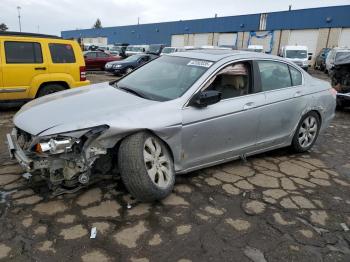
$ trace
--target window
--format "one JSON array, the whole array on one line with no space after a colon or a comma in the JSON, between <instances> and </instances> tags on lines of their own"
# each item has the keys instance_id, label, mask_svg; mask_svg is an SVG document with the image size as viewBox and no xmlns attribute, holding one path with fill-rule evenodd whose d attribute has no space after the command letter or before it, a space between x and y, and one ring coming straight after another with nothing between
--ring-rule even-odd
<instances>
[{"instance_id":1,"label":"window","mask_svg":"<svg viewBox=\"0 0 350 262\"><path fill-rule=\"evenodd\" d=\"M41 45L39 43L31 42L21 42L7 41L4 43L5 45L6 63L11 64L26 64L39 63L43 63L42 53L41 49Z\"/></svg>"},{"instance_id":2,"label":"window","mask_svg":"<svg viewBox=\"0 0 350 262\"><path fill-rule=\"evenodd\" d=\"M49 44L49 47L52 60L53 63L75 63L76 60L75 59L74 52L72 46L69 44Z\"/></svg>"},{"instance_id":3,"label":"window","mask_svg":"<svg viewBox=\"0 0 350 262\"><path fill-rule=\"evenodd\" d=\"M210 90L215 90L221 92L222 96L222 99L226 99L240 96L248 94L250 90L250 67L249 63L242 63L240 62L226 67L219 72L215 77L215 78L208 88Z\"/></svg>"},{"instance_id":4,"label":"window","mask_svg":"<svg viewBox=\"0 0 350 262\"><path fill-rule=\"evenodd\" d=\"M289 66L292 82L292 85L295 86L302 85L302 75L299 70L298 70L291 66Z\"/></svg>"},{"instance_id":5,"label":"window","mask_svg":"<svg viewBox=\"0 0 350 262\"><path fill-rule=\"evenodd\" d=\"M88 58L92 58L90 59L95 58L96 58L96 52L87 52L89 53L85 53L84 56Z\"/></svg>"},{"instance_id":6,"label":"window","mask_svg":"<svg viewBox=\"0 0 350 262\"><path fill-rule=\"evenodd\" d=\"M109 56L105 53L101 52L98 52L96 53L98 58L105 58Z\"/></svg>"},{"instance_id":7,"label":"window","mask_svg":"<svg viewBox=\"0 0 350 262\"><path fill-rule=\"evenodd\" d=\"M292 86L291 78L287 64L271 61L258 61L258 65L260 73L262 91L268 91L283 88Z\"/></svg>"}]
</instances>

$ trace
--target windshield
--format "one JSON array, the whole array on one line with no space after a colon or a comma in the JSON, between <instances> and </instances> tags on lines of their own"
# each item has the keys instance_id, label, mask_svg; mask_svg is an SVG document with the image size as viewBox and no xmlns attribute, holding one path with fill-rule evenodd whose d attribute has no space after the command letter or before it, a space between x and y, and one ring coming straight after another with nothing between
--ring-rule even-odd
<instances>
[{"instance_id":1,"label":"windshield","mask_svg":"<svg viewBox=\"0 0 350 262\"><path fill-rule=\"evenodd\" d=\"M133 47L134 46L128 46L126 49L126 51L132 51Z\"/></svg>"},{"instance_id":2,"label":"windshield","mask_svg":"<svg viewBox=\"0 0 350 262\"><path fill-rule=\"evenodd\" d=\"M175 51L175 48L165 47L162 51L162 53L167 53L165 54L170 53L171 53Z\"/></svg>"},{"instance_id":3,"label":"windshield","mask_svg":"<svg viewBox=\"0 0 350 262\"><path fill-rule=\"evenodd\" d=\"M305 50L286 50L286 58L292 58L303 59L307 58L307 51Z\"/></svg>"},{"instance_id":4,"label":"windshield","mask_svg":"<svg viewBox=\"0 0 350 262\"><path fill-rule=\"evenodd\" d=\"M134 91L136 93L142 94L144 98L159 101L168 101L182 96L194 83L198 78L204 74L213 63L205 60L198 60L187 58L163 56L141 67L117 82L117 87L122 88L127 88Z\"/></svg>"},{"instance_id":5,"label":"windshield","mask_svg":"<svg viewBox=\"0 0 350 262\"><path fill-rule=\"evenodd\" d=\"M123 60L124 61L131 62L136 61L140 58L144 56L142 55L133 55L131 56L130 56Z\"/></svg>"}]
</instances>

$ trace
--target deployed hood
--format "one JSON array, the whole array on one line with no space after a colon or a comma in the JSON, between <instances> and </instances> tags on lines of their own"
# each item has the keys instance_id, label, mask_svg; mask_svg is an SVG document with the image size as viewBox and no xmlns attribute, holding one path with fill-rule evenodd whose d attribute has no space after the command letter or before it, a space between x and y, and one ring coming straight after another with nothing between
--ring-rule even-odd
<instances>
[{"instance_id":1,"label":"deployed hood","mask_svg":"<svg viewBox=\"0 0 350 262\"><path fill-rule=\"evenodd\" d=\"M143 107L148 107L160 103L160 102L144 99L111 86L106 82L85 87L77 88L57 93L36 99L24 105L14 118L14 122L15 126L33 135L45 135L72 131L102 125L108 125L110 119L115 119L118 115L122 115L135 109L142 110Z\"/></svg>"}]
</instances>

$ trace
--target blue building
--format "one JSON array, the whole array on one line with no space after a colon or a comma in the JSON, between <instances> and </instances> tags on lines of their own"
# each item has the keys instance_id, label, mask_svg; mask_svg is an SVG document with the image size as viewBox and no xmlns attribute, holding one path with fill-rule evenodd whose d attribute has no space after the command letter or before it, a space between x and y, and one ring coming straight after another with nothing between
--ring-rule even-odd
<instances>
[{"instance_id":1,"label":"blue building","mask_svg":"<svg viewBox=\"0 0 350 262\"><path fill-rule=\"evenodd\" d=\"M310 51L314 53L324 47L343 46L350 46L350 5L339 6L307 9L236 16L219 17L191 20L144 24L123 26L107 27L99 29L89 29L62 31L61 34L63 38L81 38L84 43L103 44L125 43L134 44L163 44L175 46L180 46L189 45L193 46L210 45L235 45L239 48L245 48L250 44L254 44L263 45L266 52L275 53L284 45L291 44L307 45Z\"/></svg>"}]
</instances>

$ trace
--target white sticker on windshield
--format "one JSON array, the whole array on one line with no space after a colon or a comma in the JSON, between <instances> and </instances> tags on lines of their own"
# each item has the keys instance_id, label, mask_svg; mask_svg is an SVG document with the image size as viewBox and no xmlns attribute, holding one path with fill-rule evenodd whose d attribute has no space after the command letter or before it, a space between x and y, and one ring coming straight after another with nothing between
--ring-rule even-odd
<instances>
[{"instance_id":1,"label":"white sticker on windshield","mask_svg":"<svg viewBox=\"0 0 350 262\"><path fill-rule=\"evenodd\" d=\"M197 66L209 68L213 63L214 62L210 62L201 60L192 60L186 65L193 66Z\"/></svg>"}]
</instances>

